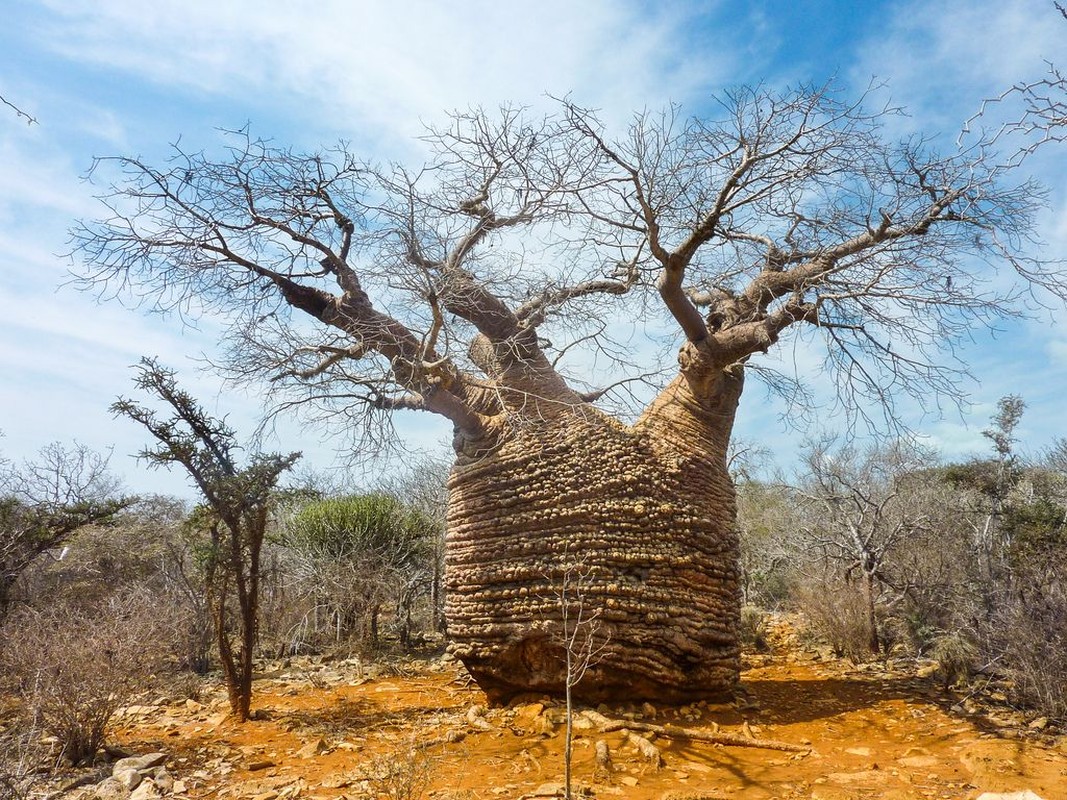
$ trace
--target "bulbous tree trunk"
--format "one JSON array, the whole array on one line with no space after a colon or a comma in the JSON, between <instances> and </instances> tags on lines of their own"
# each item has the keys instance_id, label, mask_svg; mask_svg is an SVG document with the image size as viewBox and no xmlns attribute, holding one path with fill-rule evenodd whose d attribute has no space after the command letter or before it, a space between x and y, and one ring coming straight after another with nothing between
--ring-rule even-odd
<instances>
[{"instance_id":1,"label":"bulbous tree trunk","mask_svg":"<svg viewBox=\"0 0 1067 800\"><path fill-rule=\"evenodd\" d=\"M734 489L727 470L726 451L741 386L740 378L721 373L720 385L703 402L696 400L684 377L671 384L634 426L627 426L588 406L578 406L540 422L528 420L506 432L495 450L478 458L460 457L451 475L446 564L446 613L452 648L493 703L527 692L561 693L565 689L566 665L561 615L565 582L570 579L569 602L581 601L596 644L586 672L573 693L583 700L644 699L671 702L729 695L738 683L740 596ZM573 581L575 566L584 576L580 586Z\"/></svg>"}]
</instances>

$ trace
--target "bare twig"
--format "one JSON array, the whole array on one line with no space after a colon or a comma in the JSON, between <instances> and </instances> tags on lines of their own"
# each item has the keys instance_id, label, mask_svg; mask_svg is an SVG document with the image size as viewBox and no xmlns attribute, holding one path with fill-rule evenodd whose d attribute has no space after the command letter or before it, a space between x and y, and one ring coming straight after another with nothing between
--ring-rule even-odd
<instances>
[{"instance_id":1,"label":"bare twig","mask_svg":"<svg viewBox=\"0 0 1067 800\"><path fill-rule=\"evenodd\" d=\"M7 100L4 96L0 95L0 103L7 106L13 110L19 118L25 119L28 125L39 124L36 118L25 112L20 108Z\"/></svg>"}]
</instances>

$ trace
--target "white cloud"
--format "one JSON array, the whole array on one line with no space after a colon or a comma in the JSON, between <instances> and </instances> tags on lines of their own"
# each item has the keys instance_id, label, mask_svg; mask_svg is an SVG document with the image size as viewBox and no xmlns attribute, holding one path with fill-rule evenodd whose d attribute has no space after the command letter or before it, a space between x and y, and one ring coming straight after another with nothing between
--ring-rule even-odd
<instances>
[{"instance_id":1,"label":"white cloud","mask_svg":"<svg viewBox=\"0 0 1067 800\"><path fill-rule=\"evenodd\" d=\"M544 93L574 93L581 103L604 107L611 115L628 115L634 108L690 98L699 90L722 81L730 62L725 41L687 42L691 12L652 11L643 3L550 1L530 5L476 0L459 4L381 1L354 3L336 0L263 4L254 0L219 3L206 0L168 0L137 6L122 0L65 0L49 3L55 17L45 32L49 45L67 57L107 66L167 85L230 96L253 92L269 95L271 102L294 105L302 117L320 117L324 126L353 131L367 125L386 134L407 137L420 131L420 119L437 118L441 110L473 104L542 103Z\"/></svg>"},{"instance_id":2,"label":"white cloud","mask_svg":"<svg viewBox=\"0 0 1067 800\"><path fill-rule=\"evenodd\" d=\"M635 108L701 100L701 94L789 55L791 31L770 26L754 5L734 19L703 26L718 10L718 3L655 4L602 0L524 4L471 0L465 3L324 0L288 2L169 0L137 5L124 0L44 0L46 14L20 34L56 55L53 80L42 74L36 99L47 124L7 126L0 141L0 315L1 427L9 430L0 448L10 453L16 438L28 446L87 430L122 454L137 450L139 432L110 419L104 410L114 395L129 388L129 365L142 353L160 354L204 401L224 414L240 403L242 419L255 419L256 402L222 390L214 378L194 371L188 357L210 347L210 335L183 334L179 327L66 293L51 295L65 265L57 258L72 219L99 214L91 188L78 180L94 150L140 154L185 131L196 147L205 144L204 124L238 125L251 116L258 132L313 146L342 134L385 157L409 155L422 121L440 120L444 109L509 102L548 105L543 94L573 92L576 102L602 108L609 124L623 125ZM1043 70L1042 58L1062 58L1063 24L1044 0L950 0L939 5L921 2L887 4L885 21L858 49L862 61L846 72L856 86L873 74L890 80L892 97L910 107L909 129L950 134L985 98ZM1004 365L1001 351L974 349L984 408L1036 370L1023 363ZM775 408L762 402L759 386L749 386L739 423L743 436L796 443L792 434L776 437ZM821 346L804 344L773 354L804 377L814 377L823 398L831 389L820 376ZM1052 334L1030 331L1025 351L1038 353L1064 375L1067 337L1062 326ZM947 450L966 448L975 432L946 422L933 433ZM1058 247L1067 242L1067 214L1060 194L1046 236ZM404 418L401 424L418 438L439 436L442 426L422 418ZM110 84L111 92L80 92L62 81L86 76ZM14 436L9 419L47 421ZM1049 159L1039 164L1054 184L1065 168ZM1033 409L1034 428L1053 417ZM788 63L778 63L777 74L795 74Z\"/></svg>"},{"instance_id":3,"label":"white cloud","mask_svg":"<svg viewBox=\"0 0 1067 800\"><path fill-rule=\"evenodd\" d=\"M1047 353L1055 365L1061 368L1067 369L1067 337L1051 339L1046 346Z\"/></svg>"},{"instance_id":4,"label":"white cloud","mask_svg":"<svg viewBox=\"0 0 1067 800\"><path fill-rule=\"evenodd\" d=\"M890 80L890 91L896 101L902 102L913 116L916 130L930 132L931 125L951 135L966 118L976 111L981 99L995 96L1018 81L1035 78L1045 71L1045 61L1063 58L1062 22L1051 5L1040 0L949 0L938 4L914 0L888 6L889 17L884 26L872 34L863 50L864 55L851 71L855 83L863 83L872 76Z\"/></svg>"}]
</instances>

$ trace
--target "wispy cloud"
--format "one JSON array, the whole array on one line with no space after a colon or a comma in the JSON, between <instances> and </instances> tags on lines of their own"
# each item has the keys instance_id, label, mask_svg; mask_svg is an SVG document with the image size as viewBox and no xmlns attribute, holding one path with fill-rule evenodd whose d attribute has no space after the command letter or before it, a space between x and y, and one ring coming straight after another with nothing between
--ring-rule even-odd
<instances>
[{"instance_id":1,"label":"wispy cloud","mask_svg":"<svg viewBox=\"0 0 1067 800\"><path fill-rule=\"evenodd\" d=\"M1040 0L953 0L935 4L918 0L887 5L884 23L871 33L850 73L856 83L863 83L873 76L889 81L893 98L907 107L918 129L929 133L938 131L953 133L963 120L975 112L981 99L994 96L1018 81L1035 77L1044 71L1046 61L1064 57L1062 23L1051 4Z\"/></svg>"},{"instance_id":2,"label":"wispy cloud","mask_svg":"<svg viewBox=\"0 0 1067 800\"><path fill-rule=\"evenodd\" d=\"M0 321L0 425L9 435L0 445L5 452L86 431L123 454L137 450L139 432L109 419L105 406L129 385L128 365L143 353L156 354L179 369L193 391L224 413L237 407L242 429L259 411L255 399L224 392L215 378L195 371L190 358L211 347L216 331L192 332L66 291L53 294L66 264L54 256L65 248L65 231L73 219L98 215L91 188L78 180L95 154L154 154L181 133L197 148L210 143L210 127L252 121L255 132L308 148L345 136L368 156L410 158L424 121L439 121L447 108L514 103L548 106L544 93L567 94L584 105L601 108L610 125L621 128L635 110L680 101L695 111L711 91L741 80L823 80L836 71L851 87L864 87L873 74L889 81L892 97L911 111L899 132L946 133L945 145L983 99L1044 70L1043 58L1067 61L1062 44L1067 26L1044 0L958 0L875 4L854 19L826 18L805 20L827 50L810 49L801 64L791 59L802 34L751 4L731 0L654 4L636 0L553 0L528 5L474 0L463 3L325 0L265 3L261 0L166 0L140 5L123 0L33 0L20 5L19 41L36 66L23 85L44 125L0 125ZM1000 394L1017 389L1035 397L1027 418L1036 437L1048 437L1061 404L1052 399L1067 379L1067 333L1061 317L1059 326L1037 323L1015 330L1010 355L988 340L971 352L983 385L976 394L977 430ZM794 448L800 437L776 435L775 407L751 387L738 425L741 434ZM1053 183L1055 205L1042 232L1054 247L1067 246L1066 178L1061 158L1042 157L1034 168ZM819 345L804 343L775 353L778 362L815 381L820 397L828 397ZM975 429L951 421L932 428L947 451L961 452L976 441ZM441 426L422 418L402 420L414 439L437 437ZM1049 375L1058 386L1020 386L1030 374Z\"/></svg>"},{"instance_id":3,"label":"wispy cloud","mask_svg":"<svg viewBox=\"0 0 1067 800\"><path fill-rule=\"evenodd\" d=\"M419 121L446 109L478 104L541 103L545 93L575 93L581 102L628 115L634 108L690 98L700 90L722 82L730 68L730 49L712 34L692 47L691 11L654 10L645 3L589 2L577 6L565 0L520 4L474 0L460 4L343 1L273 3L268 10L255 0L226 2L162 0L147 6L133 6L123 0L65 0L49 4L55 16L43 32L51 48L66 57L137 75L163 85L230 96L253 92L275 104L293 104L303 116L320 117L324 125L353 131L363 127L405 137L419 132Z\"/></svg>"}]
</instances>

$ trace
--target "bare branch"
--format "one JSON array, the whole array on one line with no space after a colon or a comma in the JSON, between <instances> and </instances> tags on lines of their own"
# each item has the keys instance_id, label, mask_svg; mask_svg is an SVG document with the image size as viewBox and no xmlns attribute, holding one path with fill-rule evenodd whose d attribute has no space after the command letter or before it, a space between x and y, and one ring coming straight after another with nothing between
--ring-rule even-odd
<instances>
[{"instance_id":1,"label":"bare branch","mask_svg":"<svg viewBox=\"0 0 1067 800\"><path fill-rule=\"evenodd\" d=\"M10 108L15 112L17 117L25 119L28 125L38 124L36 118L21 110L20 108L9 101L2 95L0 95L0 103Z\"/></svg>"},{"instance_id":2,"label":"bare branch","mask_svg":"<svg viewBox=\"0 0 1067 800\"><path fill-rule=\"evenodd\" d=\"M936 155L923 141L887 142L881 124L898 110L843 101L830 86L775 93L757 86L721 96L716 119L684 119L677 108L637 115L623 137L610 137L594 113L563 99L560 114L537 119L515 109L461 111L425 136L432 158L418 170L364 164L342 148L308 155L282 150L236 130L222 158L174 147L172 161L159 170L131 158L100 161L96 172L112 171L107 219L75 229L75 250L88 263L81 285L123 292L133 288L161 310L224 312L233 323L232 348L224 365L236 381L269 378L278 397L308 409L315 394L343 420L381 421L381 397L411 396L403 405L443 415L475 438L517 414L545 419L596 394L576 394L558 368L562 352L605 364L595 383L614 383L608 363L637 374L627 360L639 328L659 332L661 315L684 333L687 392L710 393L726 370L770 375L772 367L757 360L791 332L807 329L823 334L841 403L863 417L864 397L891 406L895 392L959 397L962 369L951 347L974 328L1019 313L1023 293L1045 301L1067 299L1064 266L1038 256L1030 226L1044 195L1034 183L1012 184L993 135L949 156ZM320 324L312 330L292 324L294 308ZM340 404L355 397L368 408L351 416ZM795 381L770 379L797 398ZM992 283L991 275L1005 268L1016 275Z\"/></svg>"}]
</instances>

